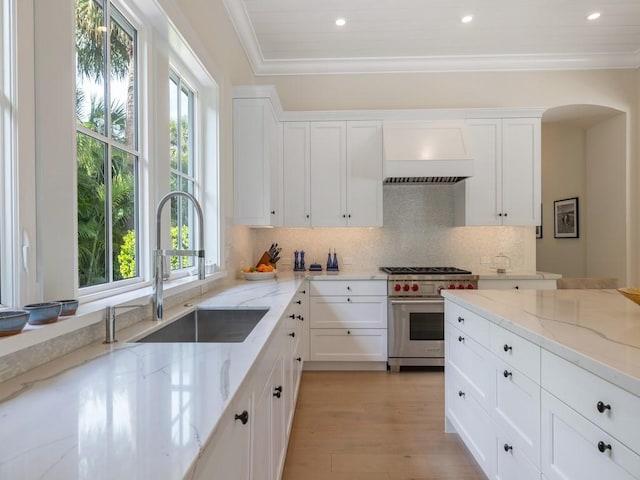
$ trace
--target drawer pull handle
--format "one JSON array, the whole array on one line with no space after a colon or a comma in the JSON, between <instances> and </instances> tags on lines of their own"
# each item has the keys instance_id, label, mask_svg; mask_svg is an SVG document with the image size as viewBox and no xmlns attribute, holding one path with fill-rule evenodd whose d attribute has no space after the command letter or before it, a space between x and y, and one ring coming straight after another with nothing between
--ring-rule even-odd
<instances>
[{"instance_id":1,"label":"drawer pull handle","mask_svg":"<svg viewBox=\"0 0 640 480\"><path fill-rule=\"evenodd\" d=\"M507 352L512 351L512 346L505 344L504 344L503 348L504 352Z\"/></svg>"},{"instance_id":2,"label":"drawer pull handle","mask_svg":"<svg viewBox=\"0 0 640 480\"><path fill-rule=\"evenodd\" d=\"M465 338L463 336L459 336L458 339L459 342L464 342Z\"/></svg>"},{"instance_id":3,"label":"drawer pull handle","mask_svg":"<svg viewBox=\"0 0 640 480\"><path fill-rule=\"evenodd\" d=\"M597 445L599 451L602 453L606 452L606 450L612 450L612 446L609 444L605 444L605 442L601 441L599 441Z\"/></svg>"},{"instance_id":4,"label":"drawer pull handle","mask_svg":"<svg viewBox=\"0 0 640 480\"><path fill-rule=\"evenodd\" d=\"M505 443L503 447L505 452L509 452L513 450L513 447L510 445L506 443Z\"/></svg>"},{"instance_id":5,"label":"drawer pull handle","mask_svg":"<svg viewBox=\"0 0 640 480\"><path fill-rule=\"evenodd\" d=\"M235 414L235 421L240 420L243 425L246 425L248 421L249 417L248 411L244 410L241 414Z\"/></svg>"},{"instance_id":6,"label":"drawer pull handle","mask_svg":"<svg viewBox=\"0 0 640 480\"><path fill-rule=\"evenodd\" d=\"M291 336L293 338L295 338L295 332L292 332L287 335Z\"/></svg>"},{"instance_id":7,"label":"drawer pull handle","mask_svg":"<svg viewBox=\"0 0 640 480\"><path fill-rule=\"evenodd\" d=\"M465 396L465 392L461 391L458 392L459 397L464 398Z\"/></svg>"},{"instance_id":8,"label":"drawer pull handle","mask_svg":"<svg viewBox=\"0 0 640 480\"><path fill-rule=\"evenodd\" d=\"M598 401L597 404L597 409L600 413L604 413L606 409L607 410L611 410L611 408L610 404L605 404L601 401Z\"/></svg>"},{"instance_id":9,"label":"drawer pull handle","mask_svg":"<svg viewBox=\"0 0 640 480\"><path fill-rule=\"evenodd\" d=\"M458 319L458 323L464 323L464 319L465 320L463 317L459 316L458 315L457 321Z\"/></svg>"},{"instance_id":10,"label":"drawer pull handle","mask_svg":"<svg viewBox=\"0 0 640 480\"><path fill-rule=\"evenodd\" d=\"M503 375L506 378L512 377L512 372L508 371L509 370L504 370Z\"/></svg>"}]
</instances>

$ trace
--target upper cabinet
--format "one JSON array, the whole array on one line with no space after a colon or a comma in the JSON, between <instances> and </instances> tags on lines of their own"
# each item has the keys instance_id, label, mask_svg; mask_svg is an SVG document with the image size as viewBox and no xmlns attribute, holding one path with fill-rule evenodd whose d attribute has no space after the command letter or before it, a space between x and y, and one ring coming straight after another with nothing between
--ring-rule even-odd
<instances>
[{"instance_id":1,"label":"upper cabinet","mask_svg":"<svg viewBox=\"0 0 640 480\"><path fill-rule=\"evenodd\" d=\"M378 121L314 121L310 122L285 122L283 127L285 184L284 193L284 226L315 226L319 227L342 226L382 226L382 123Z\"/></svg>"},{"instance_id":2,"label":"upper cabinet","mask_svg":"<svg viewBox=\"0 0 640 480\"><path fill-rule=\"evenodd\" d=\"M234 169L234 221L239 224L261 226L281 226L283 222L283 180L282 127L270 98L233 98L233 147Z\"/></svg>"},{"instance_id":3,"label":"upper cabinet","mask_svg":"<svg viewBox=\"0 0 640 480\"><path fill-rule=\"evenodd\" d=\"M455 224L460 225L507 225L534 226L540 224L541 184L541 126L540 118L468 119L471 150L474 158L474 176L455 185Z\"/></svg>"}]
</instances>

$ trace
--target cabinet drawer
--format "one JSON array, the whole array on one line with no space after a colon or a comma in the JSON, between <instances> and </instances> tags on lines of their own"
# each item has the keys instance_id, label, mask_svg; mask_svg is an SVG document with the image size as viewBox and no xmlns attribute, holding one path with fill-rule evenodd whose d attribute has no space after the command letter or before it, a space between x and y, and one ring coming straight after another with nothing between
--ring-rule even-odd
<instances>
[{"instance_id":1,"label":"cabinet drawer","mask_svg":"<svg viewBox=\"0 0 640 480\"><path fill-rule=\"evenodd\" d=\"M489 321L470 311L448 300L445 300L445 320L449 323L455 326L467 335L471 337L480 344L486 347L489 347L489 338L490 334L489 325Z\"/></svg>"},{"instance_id":2,"label":"cabinet drawer","mask_svg":"<svg viewBox=\"0 0 640 480\"><path fill-rule=\"evenodd\" d=\"M542 399L542 471L549 480L640 480L640 457L622 444L580 415L561 401L543 390L541 395Z\"/></svg>"},{"instance_id":3,"label":"cabinet drawer","mask_svg":"<svg viewBox=\"0 0 640 480\"><path fill-rule=\"evenodd\" d=\"M640 398L581 368L553 354L543 350L542 355L542 387L569 405L589 420L640 454Z\"/></svg>"},{"instance_id":4,"label":"cabinet drawer","mask_svg":"<svg viewBox=\"0 0 640 480\"><path fill-rule=\"evenodd\" d=\"M449 368L445 377L446 385L446 415L453 426L488 478L492 479L495 468L496 445L495 430L492 420L475 399L473 390L469 388L468 382L457 373L456 369Z\"/></svg>"},{"instance_id":5,"label":"cabinet drawer","mask_svg":"<svg viewBox=\"0 0 640 480\"><path fill-rule=\"evenodd\" d=\"M474 391L475 397L481 405L488 413L493 407L494 402L493 398L495 389L492 365L490 361L490 352L470 337L450 324L445 324L447 342L445 357L449 365L456 368L460 374L464 377Z\"/></svg>"},{"instance_id":6,"label":"cabinet drawer","mask_svg":"<svg viewBox=\"0 0 640 480\"><path fill-rule=\"evenodd\" d=\"M544 280L540 279L526 279L520 280L512 279L498 280L488 279L482 280L482 279L478 281L478 289L507 289L554 290L557 288L557 283L555 279L553 280L548 279Z\"/></svg>"},{"instance_id":7,"label":"cabinet drawer","mask_svg":"<svg viewBox=\"0 0 640 480\"><path fill-rule=\"evenodd\" d=\"M387 361L387 329L311 329L310 334L310 360L315 361Z\"/></svg>"},{"instance_id":8,"label":"cabinet drawer","mask_svg":"<svg viewBox=\"0 0 640 480\"><path fill-rule=\"evenodd\" d=\"M518 445L514 443L508 435L499 434L497 437L497 454L496 471L495 480L540 480L540 471L526 456L523 451Z\"/></svg>"},{"instance_id":9,"label":"cabinet drawer","mask_svg":"<svg viewBox=\"0 0 640 480\"><path fill-rule=\"evenodd\" d=\"M382 280L375 281L369 280L357 280L353 281L341 280L323 280L319 281L310 281L310 291L312 296L332 296L343 295L347 296L365 295L369 296L378 295L387 297L387 282Z\"/></svg>"},{"instance_id":10,"label":"cabinet drawer","mask_svg":"<svg viewBox=\"0 0 640 480\"><path fill-rule=\"evenodd\" d=\"M310 308L311 328L387 328L387 304L386 297L374 296L357 296L353 297L337 296L328 296L324 297L310 297Z\"/></svg>"},{"instance_id":11,"label":"cabinet drawer","mask_svg":"<svg viewBox=\"0 0 640 480\"><path fill-rule=\"evenodd\" d=\"M539 384L540 382L540 347L517 335L493 323L490 325L491 347L491 351L501 360L506 362L526 375Z\"/></svg>"},{"instance_id":12,"label":"cabinet drawer","mask_svg":"<svg viewBox=\"0 0 640 480\"><path fill-rule=\"evenodd\" d=\"M493 366L495 385L495 404L492 415L501 428L511 440L515 450L526 455L536 467L540 468L540 386L528 377L505 362L494 359Z\"/></svg>"}]
</instances>

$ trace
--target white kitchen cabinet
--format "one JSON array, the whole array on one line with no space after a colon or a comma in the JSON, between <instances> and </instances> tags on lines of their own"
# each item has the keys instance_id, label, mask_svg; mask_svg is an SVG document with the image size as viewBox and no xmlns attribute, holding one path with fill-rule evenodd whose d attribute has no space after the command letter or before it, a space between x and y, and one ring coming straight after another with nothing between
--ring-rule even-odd
<instances>
[{"instance_id":1,"label":"white kitchen cabinet","mask_svg":"<svg viewBox=\"0 0 640 480\"><path fill-rule=\"evenodd\" d=\"M460 225L538 225L540 221L541 189L541 135L540 118L507 118L503 119L478 119L468 120L471 149L474 159L474 175L455 185L455 224Z\"/></svg>"},{"instance_id":2,"label":"white kitchen cabinet","mask_svg":"<svg viewBox=\"0 0 640 480\"><path fill-rule=\"evenodd\" d=\"M234 401L232 407L223 419L217 433L211 438L197 462L193 476L193 480L250 480L251 444L251 423L252 419L251 396L244 396L240 400Z\"/></svg>"},{"instance_id":3,"label":"white kitchen cabinet","mask_svg":"<svg viewBox=\"0 0 640 480\"><path fill-rule=\"evenodd\" d=\"M478 289L512 289L535 290L553 290L557 289L557 283L556 279L521 279L507 278L501 279L495 278L497 279L478 279Z\"/></svg>"},{"instance_id":4,"label":"white kitchen cabinet","mask_svg":"<svg viewBox=\"0 0 640 480\"><path fill-rule=\"evenodd\" d=\"M310 122L311 226L382 226L382 123L375 121L328 121L328 122Z\"/></svg>"},{"instance_id":5,"label":"white kitchen cabinet","mask_svg":"<svg viewBox=\"0 0 640 480\"><path fill-rule=\"evenodd\" d=\"M234 220L237 224L261 226L281 226L283 222L283 183L282 128L269 98L234 98L233 103L233 154L234 176Z\"/></svg>"},{"instance_id":6,"label":"white kitchen cabinet","mask_svg":"<svg viewBox=\"0 0 640 480\"><path fill-rule=\"evenodd\" d=\"M309 345L310 349L309 360L313 362L386 362L388 357L387 352L387 309L386 280L361 280L349 281L337 280L310 280L309 317Z\"/></svg>"},{"instance_id":7,"label":"white kitchen cabinet","mask_svg":"<svg viewBox=\"0 0 640 480\"><path fill-rule=\"evenodd\" d=\"M600 480L604 479L627 480L640 480L640 456L606 432L590 422L566 404L544 390L542 390L542 471L548 480Z\"/></svg>"},{"instance_id":8,"label":"white kitchen cabinet","mask_svg":"<svg viewBox=\"0 0 640 480\"><path fill-rule=\"evenodd\" d=\"M309 227L311 223L311 177L310 122L283 122L283 135L284 199L284 225L288 227Z\"/></svg>"},{"instance_id":9,"label":"white kitchen cabinet","mask_svg":"<svg viewBox=\"0 0 640 480\"><path fill-rule=\"evenodd\" d=\"M497 453L495 475L495 480L540 480L540 469L533 465L519 446L513 442L510 436L502 434L498 434L497 439Z\"/></svg>"}]
</instances>

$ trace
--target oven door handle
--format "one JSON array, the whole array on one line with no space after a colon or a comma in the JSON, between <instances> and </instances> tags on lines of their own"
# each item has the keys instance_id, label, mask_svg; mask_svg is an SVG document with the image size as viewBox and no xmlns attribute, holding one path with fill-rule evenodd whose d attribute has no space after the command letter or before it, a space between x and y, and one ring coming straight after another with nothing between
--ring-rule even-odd
<instances>
[{"instance_id":1,"label":"oven door handle","mask_svg":"<svg viewBox=\"0 0 640 480\"><path fill-rule=\"evenodd\" d=\"M431 305L442 304L444 303L444 299L423 299L419 300L390 300L391 305L404 305L423 304L427 304Z\"/></svg>"}]
</instances>

